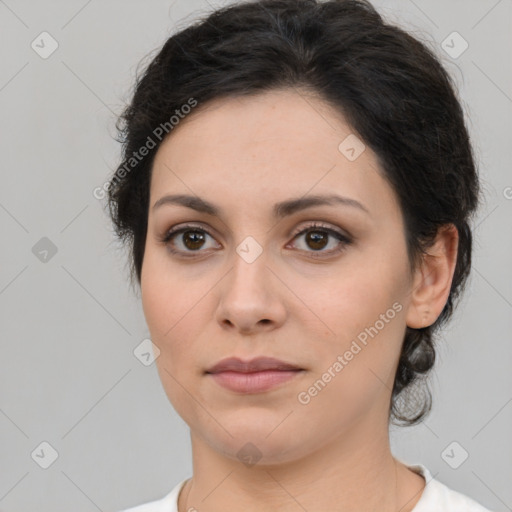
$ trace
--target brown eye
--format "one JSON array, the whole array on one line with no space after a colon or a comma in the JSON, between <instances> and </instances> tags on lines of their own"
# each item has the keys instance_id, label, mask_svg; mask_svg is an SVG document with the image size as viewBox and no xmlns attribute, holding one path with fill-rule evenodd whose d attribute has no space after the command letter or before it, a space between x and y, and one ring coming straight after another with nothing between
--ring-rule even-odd
<instances>
[{"instance_id":1,"label":"brown eye","mask_svg":"<svg viewBox=\"0 0 512 512\"><path fill-rule=\"evenodd\" d=\"M323 249L327 245L329 236L326 232L318 231L309 231L306 236L306 244L313 249L318 250Z\"/></svg>"},{"instance_id":2,"label":"brown eye","mask_svg":"<svg viewBox=\"0 0 512 512\"><path fill-rule=\"evenodd\" d=\"M336 230L323 225L313 224L305 228L294 236L294 241L303 239L302 243L293 244L299 249L314 258L328 257L336 254L344 250L353 241L350 237ZM326 250L323 249L330 246L330 248Z\"/></svg>"},{"instance_id":3,"label":"brown eye","mask_svg":"<svg viewBox=\"0 0 512 512\"><path fill-rule=\"evenodd\" d=\"M172 229L165 234L165 235L161 240L172 254L182 255L185 257L195 256L194 252L200 254L206 252L206 249L210 249L216 245L211 245L208 248L208 239L214 240L212 235L202 228L195 226L183 226L185 227Z\"/></svg>"},{"instance_id":4,"label":"brown eye","mask_svg":"<svg viewBox=\"0 0 512 512\"><path fill-rule=\"evenodd\" d=\"M182 232L182 240L184 244L188 249L192 250L196 250L200 248L204 244L205 238L204 233L200 231L196 230L188 230Z\"/></svg>"}]
</instances>

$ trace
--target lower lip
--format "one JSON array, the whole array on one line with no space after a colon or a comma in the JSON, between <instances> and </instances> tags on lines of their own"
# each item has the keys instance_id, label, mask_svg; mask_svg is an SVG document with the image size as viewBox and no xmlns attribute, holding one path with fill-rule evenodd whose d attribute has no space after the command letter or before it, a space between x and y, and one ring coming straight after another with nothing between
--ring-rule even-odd
<instances>
[{"instance_id":1,"label":"lower lip","mask_svg":"<svg viewBox=\"0 0 512 512\"><path fill-rule=\"evenodd\" d=\"M246 373L227 371L211 374L209 374L217 383L223 387L236 392L245 393L256 393L268 391L292 379L303 372L302 370L292 371L268 370L258 372Z\"/></svg>"}]
</instances>

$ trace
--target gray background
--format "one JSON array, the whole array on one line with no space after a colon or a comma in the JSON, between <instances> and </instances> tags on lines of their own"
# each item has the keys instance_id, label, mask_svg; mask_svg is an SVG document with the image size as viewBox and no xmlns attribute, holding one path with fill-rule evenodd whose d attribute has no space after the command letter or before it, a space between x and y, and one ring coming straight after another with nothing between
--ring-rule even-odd
<instances>
[{"instance_id":1,"label":"gray background","mask_svg":"<svg viewBox=\"0 0 512 512\"><path fill-rule=\"evenodd\" d=\"M92 190L103 184L118 162L121 150L113 138L115 118L129 97L138 62L178 28L221 3L208 1L52 1L0 0L0 95L1 153L0 220L2 243L0 270L1 357L0 364L0 511L113 511L160 497L192 472L188 428L173 410L161 386L155 366L144 366L132 353L148 334L138 296L129 287L124 255L113 241L110 223ZM431 415L418 427L391 430L394 453L408 462L423 462L439 480L495 510L512 510L512 377L511 373L512 289L511 253L512 181L511 0L395 0L374 2L382 14L411 30L416 36L433 46L457 81L468 117L485 191L485 202L476 222L474 270L464 300L440 343L438 364L432 380L434 406ZM440 43L455 30L469 43L469 48L456 59L446 54ZM45 30L60 44L52 55L44 60L30 45ZM449 466L442 455L452 442L457 442L450 458L461 458L465 449L470 456L457 470ZM39 466L52 455L44 440L58 452L58 458L46 470ZM58 252L40 253L49 244L50 239Z\"/></svg>"}]
</instances>

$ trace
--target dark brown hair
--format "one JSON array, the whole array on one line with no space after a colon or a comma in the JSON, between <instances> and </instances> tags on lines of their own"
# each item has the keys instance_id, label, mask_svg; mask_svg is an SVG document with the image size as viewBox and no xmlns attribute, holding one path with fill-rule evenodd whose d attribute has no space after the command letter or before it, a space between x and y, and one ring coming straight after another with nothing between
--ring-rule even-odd
<instances>
[{"instance_id":1,"label":"dark brown hair","mask_svg":"<svg viewBox=\"0 0 512 512\"><path fill-rule=\"evenodd\" d=\"M478 205L479 185L472 148L454 83L432 50L402 29L385 22L370 3L364 0L262 0L240 3L217 10L171 36L137 79L132 100L118 120L119 140L123 145L123 160L108 186L108 207L118 238L130 246L131 279L140 280L146 237L152 162L162 140L155 136L155 128L169 125L169 118L192 99L202 105L211 100L285 88L304 88L313 92L343 115L354 131L377 155L384 175L398 196L406 226L408 256L413 268L434 239L440 226L454 223L459 233L458 255L449 298L434 325L420 329L407 328L393 388L390 417L399 424L412 425L419 422L431 410L431 395L426 382L417 387L435 363L434 333L452 314L455 302L463 288L471 267L472 237L469 222ZM150 137L155 144L144 157L134 164L133 154L147 144Z\"/></svg>"}]
</instances>

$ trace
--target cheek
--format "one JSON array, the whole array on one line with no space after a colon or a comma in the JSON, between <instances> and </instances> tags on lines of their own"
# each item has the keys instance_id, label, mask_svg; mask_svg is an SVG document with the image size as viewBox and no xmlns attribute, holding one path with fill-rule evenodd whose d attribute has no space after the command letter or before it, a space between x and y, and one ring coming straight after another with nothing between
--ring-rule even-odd
<instances>
[{"instance_id":1,"label":"cheek","mask_svg":"<svg viewBox=\"0 0 512 512\"><path fill-rule=\"evenodd\" d=\"M356 335L379 320L380 316L392 307L395 302L402 302L406 288L405 280L400 277L402 272L391 263L386 265L382 260L361 262L356 265L345 267L337 273L326 276L312 286L310 281L304 283L299 294L308 298L308 303L329 328L342 338ZM392 311L393 318L396 311Z\"/></svg>"},{"instance_id":2,"label":"cheek","mask_svg":"<svg viewBox=\"0 0 512 512\"><path fill-rule=\"evenodd\" d=\"M404 329L403 310L398 302L383 311L385 320L364 320L370 311L367 304L364 309L364 314L356 318L349 316L344 318L340 315L336 326L338 334L322 352L316 365L315 370L301 389L300 403L306 405L299 405L301 413L301 421L314 424L310 428L318 428L317 422L320 417L325 439L334 436L370 412L375 417L386 417ZM353 313L347 308L343 315Z\"/></svg>"},{"instance_id":3,"label":"cheek","mask_svg":"<svg viewBox=\"0 0 512 512\"><path fill-rule=\"evenodd\" d=\"M193 278L186 272L175 266L171 269L169 263L159 254L150 250L144 262L141 277L141 295L144 314L153 342L160 348L160 355L157 361L157 365L168 370L174 376L181 381L187 381L201 371L199 359L204 347L199 346L204 342L204 332L207 320L212 318L210 293L214 293L214 282L211 278L197 277ZM165 378L170 386L174 383Z\"/></svg>"},{"instance_id":4,"label":"cheek","mask_svg":"<svg viewBox=\"0 0 512 512\"><path fill-rule=\"evenodd\" d=\"M179 269L170 267L169 262L166 258L165 251L158 250L148 247L144 259L141 276L141 298L145 318L152 335L164 345L176 338L176 332L180 330L181 324L189 322L189 315L197 305L201 296L200 291L190 283Z\"/></svg>"},{"instance_id":5,"label":"cheek","mask_svg":"<svg viewBox=\"0 0 512 512\"><path fill-rule=\"evenodd\" d=\"M328 382L316 402L326 407L332 399L335 403L342 403L354 412L369 405L380 392L390 392L405 330L405 300L407 290L406 267L406 261L391 257L382 257L354 264L352 269L347 266L335 277L326 278L323 286L317 286L306 291L308 285L304 282L303 293L309 297L310 303L329 330L323 329L323 341L317 345L316 352L318 356L315 374L311 380L320 379L319 387ZM335 410L332 414L340 414Z\"/></svg>"},{"instance_id":6,"label":"cheek","mask_svg":"<svg viewBox=\"0 0 512 512\"><path fill-rule=\"evenodd\" d=\"M144 314L153 343L159 348L160 353L155 363L166 395L176 411L187 421L194 421L194 408L189 393L195 389L198 369L196 340L201 339L200 332L202 328L201 322L206 316L199 299L202 294L195 293L174 278L168 276L154 265L150 257L146 260L141 279L141 295Z\"/></svg>"}]
</instances>

